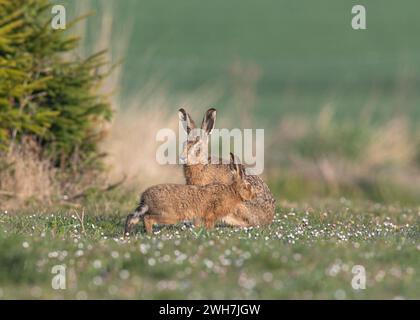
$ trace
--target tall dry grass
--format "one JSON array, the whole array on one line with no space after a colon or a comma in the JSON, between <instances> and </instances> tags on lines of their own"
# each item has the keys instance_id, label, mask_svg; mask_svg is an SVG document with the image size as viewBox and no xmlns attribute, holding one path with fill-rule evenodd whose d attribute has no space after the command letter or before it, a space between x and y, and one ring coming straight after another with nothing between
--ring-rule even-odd
<instances>
[{"instance_id":1,"label":"tall dry grass","mask_svg":"<svg viewBox=\"0 0 420 320\"><path fill-rule=\"evenodd\" d=\"M196 106L206 105L212 101L221 94L221 89L216 86L209 88L200 88L196 91L178 98L175 102L166 93L165 85L158 76L152 78L145 84L141 86L134 97L121 97L121 87L123 66L115 69L107 80L99 90L103 93L112 93L112 104L114 111L114 118L108 126L106 138L100 143L100 149L108 155L104 160L107 167L106 178L109 184L126 176L125 187L132 189L140 190L152 184L167 182L181 183L184 181L181 167L176 165L159 165L156 160L156 152L160 143L156 141L156 135L159 130L168 128L178 132L178 108L183 107L194 113ZM99 27L100 32L93 47L97 51L108 48L108 60L115 62L125 58L132 35L133 20L128 17L124 24L124 32L115 29L114 16L116 2L109 3L105 2L102 6ZM91 10L90 1L86 1L76 9L79 15ZM86 38L88 31L85 25L81 25L78 31L82 38Z\"/></svg>"},{"instance_id":2,"label":"tall dry grass","mask_svg":"<svg viewBox=\"0 0 420 320\"><path fill-rule=\"evenodd\" d=\"M379 124L363 121L338 120L334 117L331 106L327 106L319 114L317 119L298 117L285 117L280 121L269 140L267 160L266 166L270 176L271 181L282 181L279 191L296 193L297 197L334 195L338 196L346 194L359 195L366 197L372 197L378 200L400 200L420 201L420 164L418 157L420 139L419 132L405 116L397 115Z\"/></svg>"},{"instance_id":3,"label":"tall dry grass","mask_svg":"<svg viewBox=\"0 0 420 320\"><path fill-rule=\"evenodd\" d=\"M56 171L51 165L50 161L41 157L39 147L28 139L21 144L16 146L4 155L1 160L4 165L9 167L8 171L5 169L0 171L0 196L2 209L6 209L21 204L27 200L32 198L50 204L55 192L53 191L58 187L55 179Z\"/></svg>"}]
</instances>

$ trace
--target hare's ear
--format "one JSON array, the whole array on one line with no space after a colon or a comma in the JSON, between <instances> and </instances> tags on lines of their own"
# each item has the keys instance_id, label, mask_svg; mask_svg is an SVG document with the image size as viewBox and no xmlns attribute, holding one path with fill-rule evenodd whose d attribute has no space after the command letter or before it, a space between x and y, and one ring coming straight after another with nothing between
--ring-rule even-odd
<instances>
[{"instance_id":1,"label":"hare's ear","mask_svg":"<svg viewBox=\"0 0 420 320\"><path fill-rule=\"evenodd\" d=\"M214 129L216 117L216 110L217 109L211 108L206 111L206 112L202 122L201 129L205 131L207 135L210 135L213 129Z\"/></svg>"},{"instance_id":2,"label":"hare's ear","mask_svg":"<svg viewBox=\"0 0 420 320\"><path fill-rule=\"evenodd\" d=\"M179 111L179 119L184 129L187 133L188 135L191 131L192 130L196 128L196 127L194 122L188 113L182 108L180 108Z\"/></svg>"},{"instance_id":3,"label":"hare's ear","mask_svg":"<svg viewBox=\"0 0 420 320\"><path fill-rule=\"evenodd\" d=\"M233 169L234 169L235 161L235 157L233 153L231 151L230 154L230 164L232 168Z\"/></svg>"},{"instance_id":4,"label":"hare's ear","mask_svg":"<svg viewBox=\"0 0 420 320\"><path fill-rule=\"evenodd\" d=\"M233 153L230 153L230 163L231 169L233 172L237 177L242 179L243 177L243 170L239 160Z\"/></svg>"}]
</instances>

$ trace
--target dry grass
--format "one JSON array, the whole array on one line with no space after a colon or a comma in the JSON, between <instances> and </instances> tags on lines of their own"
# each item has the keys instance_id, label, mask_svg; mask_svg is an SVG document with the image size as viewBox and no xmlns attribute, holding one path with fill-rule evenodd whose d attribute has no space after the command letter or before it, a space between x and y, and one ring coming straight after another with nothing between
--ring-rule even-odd
<instances>
[{"instance_id":1,"label":"dry grass","mask_svg":"<svg viewBox=\"0 0 420 320\"><path fill-rule=\"evenodd\" d=\"M390 120L377 128L373 134L364 156L367 165L372 168L378 166L382 166L386 164L393 164L402 167L414 166L415 162L417 146L416 143L417 142L410 131L410 125L408 119L401 117L397 117Z\"/></svg>"},{"instance_id":2,"label":"dry grass","mask_svg":"<svg viewBox=\"0 0 420 320\"><path fill-rule=\"evenodd\" d=\"M127 176L127 186L144 186L152 183L167 182L182 182L182 176L181 168L174 168L174 166L163 166L158 164L156 160L156 150L160 143L156 141L156 134L160 129L167 128L177 130L178 121L173 115L163 110L168 110L165 100L159 101L155 99L143 101L138 101L139 105L134 104L122 112L117 113L107 136L101 145L101 149L105 151L108 155L105 161L109 169L108 177L112 182L122 176Z\"/></svg>"},{"instance_id":3,"label":"dry grass","mask_svg":"<svg viewBox=\"0 0 420 320\"><path fill-rule=\"evenodd\" d=\"M418 150L419 140L409 120L403 117L396 116L380 124L364 123L362 127L359 122L337 121L333 115L331 107L326 107L315 120L302 118L291 117L282 119L273 134L269 139L266 168L270 173L271 180L294 178L299 180L304 188L306 183L318 185L321 194L327 190L327 194L340 195L344 189L350 189L359 194L369 193L371 188L382 189L386 183L386 188L420 196L420 168L418 160Z\"/></svg>"},{"instance_id":4,"label":"dry grass","mask_svg":"<svg viewBox=\"0 0 420 320\"><path fill-rule=\"evenodd\" d=\"M55 178L56 170L52 168L48 159L43 159L40 155L40 149L33 143L27 141L15 147L5 154L1 159L4 164L8 166L8 170L0 170L0 188L3 192L2 203L2 208L7 208L19 206L29 199L33 199L49 203L55 193L57 183Z\"/></svg>"}]
</instances>

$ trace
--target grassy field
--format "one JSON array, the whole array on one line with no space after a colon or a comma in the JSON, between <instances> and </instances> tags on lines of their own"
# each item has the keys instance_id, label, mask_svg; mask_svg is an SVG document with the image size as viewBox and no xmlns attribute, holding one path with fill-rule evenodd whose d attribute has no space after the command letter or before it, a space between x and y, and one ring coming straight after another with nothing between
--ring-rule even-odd
<instances>
[{"instance_id":1,"label":"grassy field","mask_svg":"<svg viewBox=\"0 0 420 320\"><path fill-rule=\"evenodd\" d=\"M46 209L23 212L1 212L0 217L0 298L72 298L76 299L107 298L205 298L216 299L243 298L354 299L401 298L420 299L420 207L407 207L341 199L296 206L285 203L278 209L274 222L271 226L240 230L222 226L212 231L196 230L187 225L156 228L153 236L145 235L140 227L128 241L121 239L125 214L134 205L135 197L116 194L94 201L82 209ZM66 265L66 290L52 290L51 282L54 275L51 271L54 265ZM366 290L354 290L351 285L353 265L362 265L366 271ZM84 210L85 214L82 225L80 218Z\"/></svg>"}]
</instances>

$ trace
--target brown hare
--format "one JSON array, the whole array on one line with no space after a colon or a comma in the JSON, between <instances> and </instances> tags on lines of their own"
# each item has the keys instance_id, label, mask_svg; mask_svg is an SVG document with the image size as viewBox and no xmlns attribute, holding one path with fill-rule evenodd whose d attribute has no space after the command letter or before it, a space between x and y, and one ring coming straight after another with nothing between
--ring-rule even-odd
<instances>
[{"instance_id":1,"label":"brown hare","mask_svg":"<svg viewBox=\"0 0 420 320\"><path fill-rule=\"evenodd\" d=\"M154 224L174 224L179 222L188 220L199 221L208 229L214 227L216 221L224 217L230 213L232 208L246 200L251 200L254 196L254 192L252 186L246 181L242 166L236 162L233 153L231 157L230 167L232 171L232 181L228 184L216 183L203 186L172 184L164 184L153 186L144 191L141 197L139 205L134 212L127 217L125 228L125 236L128 236L133 226L143 220L145 228L147 233L152 233Z\"/></svg>"},{"instance_id":2,"label":"brown hare","mask_svg":"<svg viewBox=\"0 0 420 320\"><path fill-rule=\"evenodd\" d=\"M213 164L208 161L204 161L207 156L209 137L215 125L216 115L216 110L212 108L206 112L201 125L201 130L199 134L195 133L196 126L189 114L182 107L179 111L179 118L188 136L187 142L184 146L184 153L185 163L183 167L187 185L194 185L201 186L213 183L220 183L229 184L233 178L229 164L223 164L220 158L218 164ZM259 176L251 175L246 175L245 179L252 185L257 197L248 201L237 203L236 207L231 210L230 214L222 219L224 223L234 226L245 227L270 224L273 220L275 211L275 200L269 188Z\"/></svg>"}]
</instances>

